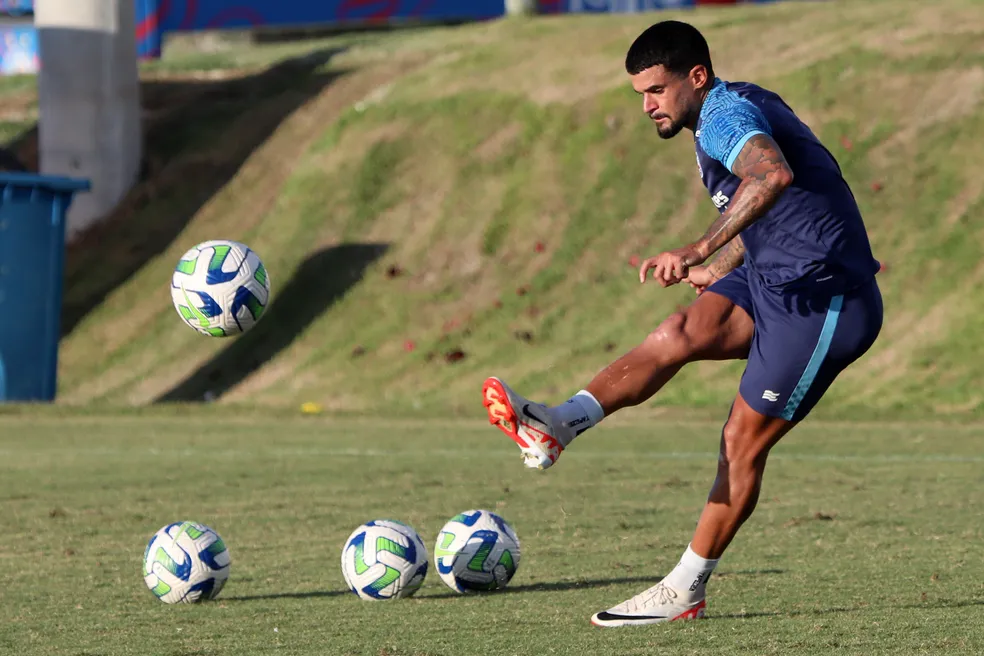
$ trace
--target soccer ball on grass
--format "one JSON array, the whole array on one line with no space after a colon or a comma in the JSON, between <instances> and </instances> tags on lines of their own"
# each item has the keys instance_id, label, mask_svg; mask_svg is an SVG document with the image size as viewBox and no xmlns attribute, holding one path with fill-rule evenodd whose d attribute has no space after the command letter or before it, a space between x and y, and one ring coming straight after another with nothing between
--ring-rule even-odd
<instances>
[{"instance_id":1,"label":"soccer ball on grass","mask_svg":"<svg viewBox=\"0 0 984 656\"><path fill-rule=\"evenodd\" d=\"M375 520L358 527L349 537L342 551L341 564L344 578L352 592L365 600L384 600L410 597L420 588L426 576L428 565L427 551L419 535L412 527L393 520Z\"/></svg>"},{"instance_id":2,"label":"soccer ball on grass","mask_svg":"<svg viewBox=\"0 0 984 656\"><path fill-rule=\"evenodd\" d=\"M521 556L519 539L510 525L501 517L487 510L467 510L450 519L441 530L435 546L435 564L442 581L455 591L462 593L497 590L505 587L517 571Z\"/></svg>"},{"instance_id":3,"label":"soccer ball on grass","mask_svg":"<svg viewBox=\"0 0 984 656\"><path fill-rule=\"evenodd\" d=\"M203 524L185 521L170 524L160 529L150 540L145 550L143 571L145 584L158 599L165 603L194 603L215 599L225 584L229 575L231 560L229 552L220 536L211 528Z\"/></svg>"}]
</instances>

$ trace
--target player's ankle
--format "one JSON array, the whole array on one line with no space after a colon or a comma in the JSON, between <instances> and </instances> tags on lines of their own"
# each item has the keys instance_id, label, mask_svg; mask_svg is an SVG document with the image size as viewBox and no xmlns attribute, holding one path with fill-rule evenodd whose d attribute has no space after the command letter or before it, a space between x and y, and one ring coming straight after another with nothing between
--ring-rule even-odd
<instances>
[{"instance_id":1,"label":"player's ankle","mask_svg":"<svg viewBox=\"0 0 984 656\"><path fill-rule=\"evenodd\" d=\"M665 584L678 592L678 599L684 603L692 603L705 598L707 582L718 563L719 559L706 559L694 553L689 544L687 549L676 566L663 580Z\"/></svg>"},{"instance_id":2,"label":"player's ankle","mask_svg":"<svg viewBox=\"0 0 984 656\"><path fill-rule=\"evenodd\" d=\"M585 390L581 390L564 403L548 409L558 434L555 436L565 448L580 434L601 422L605 415L603 408L593 395Z\"/></svg>"}]
</instances>

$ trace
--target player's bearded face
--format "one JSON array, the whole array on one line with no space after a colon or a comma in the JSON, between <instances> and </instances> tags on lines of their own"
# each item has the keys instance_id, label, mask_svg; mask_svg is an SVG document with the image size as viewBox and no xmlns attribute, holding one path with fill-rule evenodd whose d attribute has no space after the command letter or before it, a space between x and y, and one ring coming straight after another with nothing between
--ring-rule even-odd
<instances>
[{"instance_id":1,"label":"player's bearded face","mask_svg":"<svg viewBox=\"0 0 984 656\"><path fill-rule=\"evenodd\" d=\"M632 76L632 84L635 91L643 96L643 109L656 126L659 136L664 139L672 138L688 125L692 126L696 114L699 110L698 97L692 81L689 77L670 73L662 65L657 65Z\"/></svg>"}]
</instances>

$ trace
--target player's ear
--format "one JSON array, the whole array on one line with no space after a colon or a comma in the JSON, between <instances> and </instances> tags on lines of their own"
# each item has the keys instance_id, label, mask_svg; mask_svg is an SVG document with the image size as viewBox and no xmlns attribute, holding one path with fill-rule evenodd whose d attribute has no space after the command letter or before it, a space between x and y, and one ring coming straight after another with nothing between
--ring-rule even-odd
<instances>
[{"instance_id":1,"label":"player's ear","mask_svg":"<svg viewBox=\"0 0 984 656\"><path fill-rule=\"evenodd\" d=\"M695 89L699 89L703 87L708 80L708 73L707 68L703 65L700 64L693 67L690 72L689 77L692 84Z\"/></svg>"}]
</instances>

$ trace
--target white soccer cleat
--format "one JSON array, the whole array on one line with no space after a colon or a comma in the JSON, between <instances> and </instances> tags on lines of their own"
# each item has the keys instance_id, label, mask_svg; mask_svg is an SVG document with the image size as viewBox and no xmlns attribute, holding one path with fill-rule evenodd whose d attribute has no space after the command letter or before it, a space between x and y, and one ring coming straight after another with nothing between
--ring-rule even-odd
<instances>
[{"instance_id":1,"label":"white soccer cleat","mask_svg":"<svg viewBox=\"0 0 984 656\"><path fill-rule=\"evenodd\" d=\"M610 627L646 625L679 620L704 618L707 600L701 599L695 602L685 603L679 601L679 592L661 582L613 608L594 614L590 620L593 625L601 627Z\"/></svg>"},{"instance_id":2,"label":"white soccer cleat","mask_svg":"<svg viewBox=\"0 0 984 656\"><path fill-rule=\"evenodd\" d=\"M486 380L483 387L483 403L488 412L490 423L496 426L512 439L520 447L525 465L530 468L545 469L551 466L557 459L563 450L547 406L531 402L515 393L503 381L493 377Z\"/></svg>"}]
</instances>

